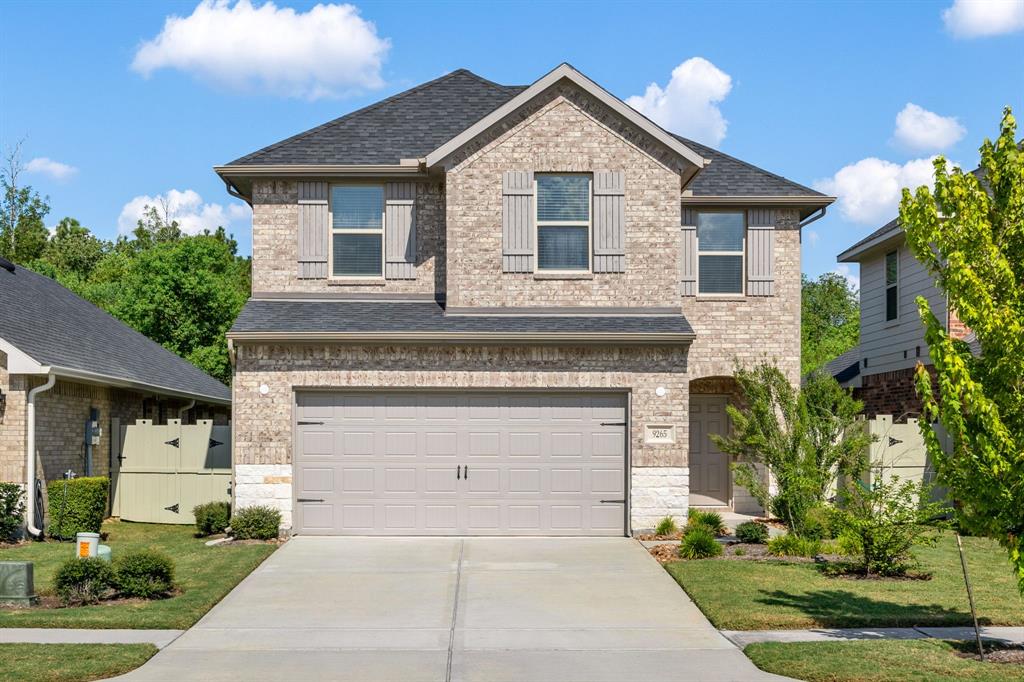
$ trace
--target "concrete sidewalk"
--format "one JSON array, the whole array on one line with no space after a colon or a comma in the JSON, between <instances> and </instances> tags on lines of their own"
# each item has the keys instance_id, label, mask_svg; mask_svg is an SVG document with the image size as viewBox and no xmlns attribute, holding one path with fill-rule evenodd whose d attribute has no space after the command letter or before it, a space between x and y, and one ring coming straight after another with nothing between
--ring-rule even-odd
<instances>
[{"instance_id":1,"label":"concrete sidewalk","mask_svg":"<svg viewBox=\"0 0 1024 682\"><path fill-rule=\"evenodd\" d=\"M916 627L910 628L821 629L797 630L739 631L720 631L724 636L741 648L753 643L762 642L779 642L783 643L870 640L905 640L920 639L971 640L975 639L975 630L969 627ZM1001 643L1024 645L1024 627L981 627L983 639Z\"/></svg>"},{"instance_id":2,"label":"concrete sidewalk","mask_svg":"<svg viewBox=\"0 0 1024 682\"><path fill-rule=\"evenodd\" d=\"M125 644L150 643L162 649L179 637L185 631L181 630L104 629L19 628L0 628L0 643L77 644Z\"/></svg>"},{"instance_id":3,"label":"concrete sidewalk","mask_svg":"<svg viewBox=\"0 0 1024 682\"><path fill-rule=\"evenodd\" d=\"M682 590L638 542L625 538L431 538L297 537L279 549L192 628L140 668L122 678L130 681L236 680L240 679L435 682L567 682L783 680L761 671L713 627Z\"/></svg>"}]
</instances>

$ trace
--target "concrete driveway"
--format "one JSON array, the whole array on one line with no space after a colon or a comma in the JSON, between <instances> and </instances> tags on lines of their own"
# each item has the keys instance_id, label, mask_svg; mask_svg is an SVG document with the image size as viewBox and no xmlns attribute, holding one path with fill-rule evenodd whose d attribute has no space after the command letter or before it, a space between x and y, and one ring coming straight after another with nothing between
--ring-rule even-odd
<instances>
[{"instance_id":1,"label":"concrete driveway","mask_svg":"<svg viewBox=\"0 0 1024 682\"><path fill-rule=\"evenodd\" d=\"M297 537L282 547L191 629L124 680L311 680L423 682L469 681L567 682L785 679L761 673L738 649L717 632L684 593L636 541L623 538L328 538Z\"/></svg>"}]
</instances>

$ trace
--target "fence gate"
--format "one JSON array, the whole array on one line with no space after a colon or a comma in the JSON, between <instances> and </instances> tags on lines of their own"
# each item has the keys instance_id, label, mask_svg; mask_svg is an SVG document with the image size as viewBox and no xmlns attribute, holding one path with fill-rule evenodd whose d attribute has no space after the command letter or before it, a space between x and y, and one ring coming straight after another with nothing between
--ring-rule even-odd
<instances>
[{"instance_id":1,"label":"fence gate","mask_svg":"<svg viewBox=\"0 0 1024 682\"><path fill-rule=\"evenodd\" d=\"M134 425L122 425L115 418L112 422L112 453L111 471L112 491L111 515L130 521L176 524L194 524L192 510L195 505L212 501L230 501L231 465L230 426L215 426L211 420L200 420L194 425L182 425L179 419L170 419L166 425L154 425L151 420L137 420Z\"/></svg>"}]
</instances>

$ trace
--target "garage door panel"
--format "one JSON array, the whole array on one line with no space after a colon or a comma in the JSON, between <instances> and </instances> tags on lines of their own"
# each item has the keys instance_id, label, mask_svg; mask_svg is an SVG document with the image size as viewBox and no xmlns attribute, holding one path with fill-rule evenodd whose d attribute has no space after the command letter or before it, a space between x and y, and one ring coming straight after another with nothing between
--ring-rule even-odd
<instances>
[{"instance_id":1,"label":"garage door panel","mask_svg":"<svg viewBox=\"0 0 1024 682\"><path fill-rule=\"evenodd\" d=\"M625 397L621 394L592 394L408 392L298 394L296 414L300 421L315 413L323 425L297 425L295 461L296 496L323 499L324 503L297 503L296 531L309 534L422 535L478 534L483 535L622 535L625 529L623 504L601 504L600 499L622 500L625 495L625 427ZM469 471L468 479L458 472L464 466Z\"/></svg>"}]
</instances>

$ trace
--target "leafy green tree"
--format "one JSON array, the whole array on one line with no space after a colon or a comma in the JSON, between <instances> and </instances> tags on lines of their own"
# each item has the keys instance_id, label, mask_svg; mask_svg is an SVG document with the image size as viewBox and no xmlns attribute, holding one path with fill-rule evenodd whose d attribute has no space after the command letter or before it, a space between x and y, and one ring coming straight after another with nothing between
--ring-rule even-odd
<instances>
[{"instance_id":1,"label":"leafy green tree","mask_svg":"<svg viewBox=\"0 0 1024 682\"><path fill-rule=\"evenodd\" d=\"M81 279L87 279L98 263L111 248L110 243L94 236L88 228L84 227L75 218L65 217L57 225L53 234L45 246L41 258L52 265L59 271L73 274Z\"/></svg>"},{"instance_id":2,"label":"leafy green tree","mask_svg":"<svg viewBox=\"0 0 1024 682\"><path fill-rule=\"evenodd\" d=\"M976 336L983 352L975 358L964 343L951 338L924 298L917 298L936 375L937 396L927 369L918 363L916 388L924 403L921 430L930 456L936 462L939 479L949 487L963 525L975 532L993 537L1007 549L1024 592L1024 157L1010 108L1004 111L999 138L993 143L987 138L981 147L980 172L947 171L943 157L935 159L935 188L921 187L913 194L904 189L899 216L912 252L929 270L951 307ZM952 452L945 452L929 423L939 420L952 439Z\"/></svg>"},{"instance_id":3,"label":"leafy green tree","mask_svg":"<svg viewBox=\"0 0 1024 682\"><path fill-rule=\"evenodd\" d=\"M804 275L802 279L802 295L801 330L802 342L801 373L806 374L816 369L857 345L859 338L860 312L858 291L840 274L832 272L820 275L815 281Z\"/></svg>"},{"instance_id":4,"label":"leafy green tree","mask_svg":"<svg viewBox=\"0 0 1024 682\"><path fill-rule=\"evenodd\" d=\"M49 235L44 223L45 216L49 213L50 207L47 198L43 198L29 186L19 186L19 177L21 170L20 143L6 153L5 165L0 174L0 251L0 255L15 263L26 264L40 257L46 245Z\"/></svg>"},{"instance_id":5,"label":"leafy green tree","mask_svg":"<svg viewBox=\"0 0 1024 682\"><path fill-rule=\"evenodd\" d=\"M795 388L775 365L762 363L751 369L739 368L734 375L744 399L744 407L727 406L733 429L728 436L711 435L712 439L721 451L738 459L734 468L736 482L746 488L764 508L785 522L790 531L802 536L810 530L808 515L810 510L822 504L839 475L853 476L863 470L870 438L864 430L853 426L862 406L829 375L819 372L813 373L802 388ZM772 495L757 465L766 466L775 478L778 492Z\"/></svg>"}]
</instances>

